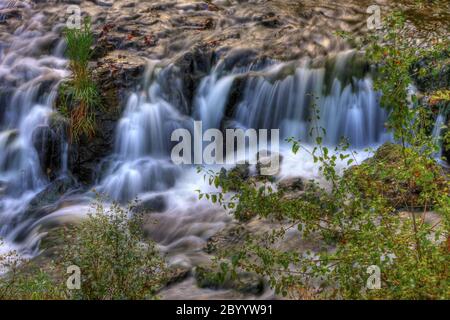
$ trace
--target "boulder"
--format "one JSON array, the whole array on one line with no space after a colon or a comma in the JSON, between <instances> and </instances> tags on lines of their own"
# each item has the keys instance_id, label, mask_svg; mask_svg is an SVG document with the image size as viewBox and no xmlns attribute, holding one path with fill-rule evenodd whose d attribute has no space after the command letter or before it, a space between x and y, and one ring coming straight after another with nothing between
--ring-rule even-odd
<instances>
[{"instance_id":1,"label":"boulder","mask_svg":"<svg viewBox=\"0 0 450 320\"><path fill-rule=\"evenodd\" d=\"M166 200L163 196L159 195L148 199L144 200L139 203L133 208L133 212L140 213L144 213L161 212L165 211L165 210L167 206Z\"/></svg>"},{"instance_id":2,"label":"boulder","mask_svg":"<svg viewBox=\"0 0 450 320\"><path fill-rule=\"evenodd\" d=\"M257 153L257 160L256 169L258 175L267 175L271 176L279 174L281 167L282 157L279 152L274 152L266 150L262 150Z\"/></svg>"},{"instance_id":3,"label":"boulder","mask_svg":"<svg viewBox=\"0 0 450 320\"><path fill-rule=\"evenodd\" d=\"M231 289L241 293L258 295L262 294L265 288L265 282L263 278L253 273L245 272L239 272L235 278L231 278L229 274L223 274L222 271L217 268L211 267L206 267L198 266L195 270L195 276L197 283L200 288L221 289Z\"/></svg>"},{"instance_id":4,"label":"boulder","mask_svg":"<svg viewBox=\"0 0 450 320\"><path fill-rule=\"evenodd\" d=\"M180 112L187 115L192 114L193 99L202 78L203 78L209 74L214 63L214 57L213 52L208 46L202 45L198 45L185 52L178 58L174 62L172 66L165 70L164 78L161 79L161 86L168 101L173 105L178 107Z\"/></svg>"},{"instance_id":5,"label":"boulder","mask_svg":"<svg viewBox=\"0 0 450 320\"><path fill-rule=\"evenodd\" d=\"M353 183L356 188L360 190L362 197L375 198L381 195L388 201L391 206L398 209L405 208L421 208L426 205L430 209L435 204L435 200L426 189L423 184L423 179L427 179L435 187L437 192L446 192L448 175L444 171L435 161L418 156L414 159L414 163L410 163L406 167L404 161L401 145L390 143L385 143L375 152L374 156L366 160L359 165L352 166L346 170L344 174L347 178L349 183ZM427 196L424 200L423 192L427 192ZM414 179L409 178L414 175Z\"/></svg>"},{"instance_id":6,"label":"boulder","mask_svg":"<svg viewBox=\"0 0 450 320\"><path fill-rule=\"evenodd\" d=\"M288 192L292 192L303 191L305 188L304 182L303 182L302 178L298 177L293 177L289 178L286 178L281 180L278 184L279 189L282 191Z\"/></svg>"},{"instance_id":7,"label":"boulder","mask_svg":"<svg viewBox=\"0 0 450 320\"><path fill-rule=\"evenodd\" d=\"M65 144L67 140L67 135L68 123L66 119L55 112L50 118L49 124L40 126L34 129L32 136L33 145L38 154L42 171L45 173L50 180L55 179L59 174L63 166L63 159Z\"/></svg>"}]
</instances>

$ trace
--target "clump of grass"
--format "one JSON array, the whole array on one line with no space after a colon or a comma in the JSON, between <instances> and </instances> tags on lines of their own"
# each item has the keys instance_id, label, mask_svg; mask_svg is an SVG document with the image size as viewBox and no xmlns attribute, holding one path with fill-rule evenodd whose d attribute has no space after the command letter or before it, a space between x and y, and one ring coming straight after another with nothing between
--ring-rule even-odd
<instances>
[{"instance_id":1,"label":"clump of grass","mask_svg":"<svg viewBox=\"0 0 450 320\"><path fill-rule=\"evenodd\" d=\"M64 93L72 98L73 105L71 109L67 111L67 105L65 105L67 115L70 120L70 136L72 140L78 140L81 135L92 137L95 132L95 108L101 105L99 92L95 83L92 78L91 72L89 68L89 63L92 53L91 49L94 39L91 29L90 18L85 18L83 25L80 29L72 28L74 29L67 28L64 32L67 44L67 48L66 53L69 60L69 67L72 72L72 79L63 87Z\"/></svg>"}]
</instances>

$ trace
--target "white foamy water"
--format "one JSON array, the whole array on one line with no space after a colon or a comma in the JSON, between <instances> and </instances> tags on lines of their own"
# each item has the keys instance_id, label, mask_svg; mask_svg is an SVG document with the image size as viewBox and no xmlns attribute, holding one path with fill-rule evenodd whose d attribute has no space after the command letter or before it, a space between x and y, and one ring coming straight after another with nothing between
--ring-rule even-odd
<instances>
[{"instance_id":1,"label":"white foamy water","mask_svg":"<svg viewBox=\"0 0 450 320\"><path fill-rule=\"evenodd\" d=\"M0 235L6 243L4 247L21 248L31 248L30 243L22 244L14 243L14 239L24 220L28 220L24 215L28 205L35 195L43 189L48 183L47 177L41 168L39 153L34 144L35 139L34 134L40 129L48 126L50 117L53 112L52 104L56 94L56 84L70 73L65 69L66 61L60 57L61 53L58 48L54 51L57 56L41 53L47 48L58 42L58 26L53 30L49 31L44 28L43 23L45 18L43 14L37 13L21 25L14 33L9 35L4 42L0 42L0 81L2 88L0 96ZM26 5L21 7L23 11L31 9Z\"/></svg>"}]
</instances>

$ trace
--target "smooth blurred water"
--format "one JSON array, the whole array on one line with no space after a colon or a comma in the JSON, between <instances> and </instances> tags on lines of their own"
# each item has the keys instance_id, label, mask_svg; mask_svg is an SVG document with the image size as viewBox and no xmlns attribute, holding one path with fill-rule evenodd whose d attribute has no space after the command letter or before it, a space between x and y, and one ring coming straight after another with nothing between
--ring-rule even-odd
<instances>
[{"instance_id":1,"label":"smooth blurred water","mask_svg":"<svg viewBox=\"0 0 450 320\"><path fill-rule=\"evenodd\" d=\"M0 235L6 242L13 241L22 216L33 197L46 186L49 182L41 167L39 156L43 151L38 149L34 143L36 130L46 127L53 112L52 106L55 96L58 82L69 74L65 68L66 62L61 56L60 42L55 51L56 56L43 53L45 48L51 47L59 38L57 30L49 32L44 30L43 24L45 17L41 14L36 14L29 20L24 22L14 33L8 36L6 41L0 42L0 83L1 87L0 96ZM30 9L26 6L23 10Z\"/></svg>"},{"instance_id":2,"label":"smooth blurred water","mask_svg":"<svg viewBox=\"0 0 450 320\"><path fill-rule=\"evenodd\" d=\"M317 133L310 130L316 126L325 128L325 145L336 145L343 136L348 138L352 149L358 150L357 161L362 161L369 154L360 150L366 147L376 147L390 138L383 126L388 113L378 105L379 94L373 90L370 75L343 77L342 74L352 74L352 52L345 52L335 57L334 62L317 66L310 61L286 63L273 63L256 68L241 68L227 71L219 64L201 81L192 101L192 114L186 114L186 107L172 103L168 96L177 84L165 78L171 65L161 65L157 62L150 62L143 80L143 89L129 93L124 113L117 124L114 151L104 161L102 170L94 187L96 191L124 204L136 198L152 213L144 226L146 233L157 242L161 250L167 253L171 264L189 267L208 260L208 256L202 249L209 237L227 225L231 220L229 213L205 200L198 200L197 189L206 192L215 190L196 171L195 165L176 166L169 157L174 143L170 139L174 129L185 128L192 132L196 120L202 121L204 130L212 128L223 129L227 128L280 129L282 138L293 137L300 139L306 148L312 148ZM22 217L30 202L49 182L39 163L40 152L33 143L33 130L48 125L58 81L68 74L61 56L65 43L53 39L54 45L51 56L35 56L24 49L24 56L15 52L37 37L49 37L38 32L31 33L24 28L14 36L15 40L2 50L0 61L0 81L11 84L11 94L2 98L0 142L0 235L6 238L9 246L17 246L22 250L35 251L46 226L54 222L75 221L86 214L94 197L94 192L74 193L67 196L64 203L45 215L34 218ZM317 165L306 151L293 156L289 144L281 142L282 167L277 179L296 176L306 179L322 179ZM62 172L67 169L67 145L62 147ZM237 159L249 155L255 158L257 150L245 150ZM231 105L230 96L240 90L235 105ZM19 242L17 235L25 230L28 235ZM209 169L220 170L221 166L212 164ZM11 73L19 79L15 82L8 78ZM340 169L345 168L345 163L338 163ZM242 87L236 88L238 78ZM318 120L314 122L314 109ZM16 67L21 72L12 72Z\"/></svg>"}]
</instances>

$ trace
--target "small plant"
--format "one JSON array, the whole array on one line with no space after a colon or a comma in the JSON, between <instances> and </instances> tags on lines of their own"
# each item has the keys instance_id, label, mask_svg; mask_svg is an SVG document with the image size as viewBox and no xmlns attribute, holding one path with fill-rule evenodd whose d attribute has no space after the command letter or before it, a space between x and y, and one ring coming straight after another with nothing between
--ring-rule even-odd
<instances>
[{"instance_id":1,"label":"small plant","mask_svg":"<svg viewBox=\"0 0 450 320\"><path fill-rule=\"evenodd\" d=\"M62 111L69 115L70 122L70 136L73 140L77 140L83 134L89 137L93 136L95 132L95 108L101 105L100 96L95 83L92 78L88 63L92 55L91 48L94 41L90 20L86 18L81 29L75 29L66 28L64 32L67 44L67 48L66 52L69 60L69 66L72 72L72 79L67 83L61 87L62 105ZM67 97L70 97L72 104L69 111Z\"/></svg>"},{"instance_id":2,"label":"small plant","mask_svg":"<svg viewBox=\"0 0 450 320\"><path fill-rule=\"evenodd\" d=\"M22 258L16 251L11 251L4 254L0 255L0 300L46 300L65 299L67 296L61 283L54 281L48 272L36 266L32 262Z\"/></svg>"},{"instance_id":3,"label":"small plant","mask_svg":"<svg viewBox=\"0 0 450 320\"><path fill-rule=\"evenodd\" d=\"M89 213L87 218L79 224L64 227L52 234L63 243L55 251L54 260L46 262L42 265L34 260L27 261L20 258L16 252L0 255L0 271L5 271L5 274L0 274L0 299L46 300L61 299L103 300L118 299L155 299L157 290L164 284L167 275L165 263L153 242L143 239L141 217L137 216L130 217L130 210L124 209L117 204L113 204L107 208L97 201L94 213ZM66 282L68 278L67 269L70 265L75 265L80 268L80 289L67 290Z\"/></svg>"},{"instance_id":4,"label":"small plant","mask_svg":"<svg viewBox=\"0 0 450 320\"><path fill-rule=\"evenodd\" d=\"M139 216L129 217L130 210L124 209L117 204L112 204L109 208L105 208L99 201L95 208L95 213L89 214L88 218L79 224L64 229L62 234L65 244L61 252L59 261L63 264L62 269L72 265L78 266L81 271L81 290L71 290L72 298L77 299L92 299L96 300L115 299L147 299L156 298L155 294L164 280L166 267L164 261L161 257L153 242L144 239L142 232L142 222Z\"/></svg>"}]
</instances>

